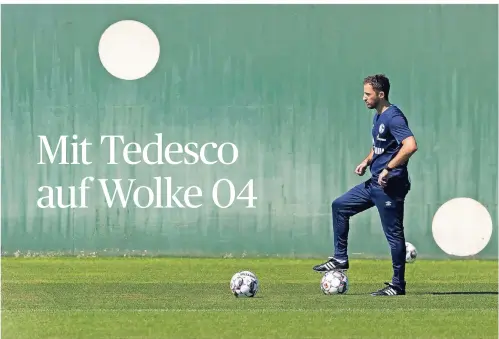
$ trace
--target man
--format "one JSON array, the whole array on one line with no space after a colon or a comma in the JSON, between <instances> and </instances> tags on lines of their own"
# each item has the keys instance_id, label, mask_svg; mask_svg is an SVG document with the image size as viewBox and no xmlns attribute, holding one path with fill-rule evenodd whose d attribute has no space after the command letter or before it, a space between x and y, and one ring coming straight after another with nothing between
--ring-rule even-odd
<instances>
[{"instance_id":1,"label":"man","mask_svg":"<svg viewBox=\"0 0 499 339\"><path fill-rule=\"evenodd\" d=\"M389 102L390 83L388 78L381 74L365 77L364 82L364 92L363 99L368 109L375 109L376 113L374 117L372 130L373 146L369 154L355 169L356 175L363 176L368 166L372 175L370 179L354 187L332 202L332 216L334 236L334 255L327 261L312 268L316 271L323 272L334 270L347 270L349 266L347 247L349 227L349 219L355 215L372 207L376 206L379 213L384 233L390 246L393 269L392 283L384 283L388 286L370 294L374 296L388 296L405 295L406 286L405 277L405 241L403 221L404 211L404 200L410 189L410 181L407 167L409 158L417 151L417 144L413 134L409 128L407 119L399 108Z\"/></svg>"}]
</instances>

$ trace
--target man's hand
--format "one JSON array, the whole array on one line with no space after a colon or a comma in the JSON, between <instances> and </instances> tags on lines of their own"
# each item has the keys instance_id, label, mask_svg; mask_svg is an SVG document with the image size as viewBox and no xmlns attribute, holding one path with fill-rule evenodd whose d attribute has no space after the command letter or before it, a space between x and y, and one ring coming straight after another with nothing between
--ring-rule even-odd
<instances>
[{"instance_id":1,"label":"man's hand","mask_svg":"<svg viewBox=\"0 0 499 339\"><path fill-rule=\"evenodd\" d=\"M378 183L381 187L385 187L387 183L388 177L389 172L385 169L380 173L380 174L378 178Z\"/></svg>"},{"instance_id":2,"label":"man's hand","mask_svg":"<svg viewBox=\"0 0 499 339\"><path fill-rule=\"evenodd\" d=\"M355 172L357 175L362 176L365 174L366 170L368 165L366 161L364 161L356 167Z\"/></svg>"}]
</instances>

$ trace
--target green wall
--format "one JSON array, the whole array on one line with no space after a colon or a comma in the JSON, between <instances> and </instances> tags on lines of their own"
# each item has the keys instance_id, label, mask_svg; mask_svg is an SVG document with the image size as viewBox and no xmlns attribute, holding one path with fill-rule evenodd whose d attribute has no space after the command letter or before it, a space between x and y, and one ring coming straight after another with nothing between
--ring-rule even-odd
<instances>
[{"instance_id":1,"label":"green wall","mask_svg":"<svg viewBox=\"0 0 499 339\"><path fill-rule=\"evenodd\" d=\"M326 256L332 249L330 201L362 180L352 172L369 150L372 113L362 103L362 77L383 71L392 81L391 100L406 113L421 149L409 164L413 188L406 201L406 239L417 245L421 257L446 258L433 239L431 229L432 217L440 205L450 199L463 196L477 199L488 209L495 223L491 241L478 257L497 257L497 249L498 65L497 6L386 5L192 6L168 5L118 6L5 5L1 6L2 71L2 253L34 251L124 253L134 250L152 254L199 255ZM107 208L95 181L88 195L88 209L39 209L36 205L41 185L79 185L82 177L135 179L141 184L153 186L153 176L171 176L175 185L202 187L204 205L197 209L165 209ZM234 165L105 166L106 149L99 145L99 135L122 134L129 140L145 144L155 140L154 133L163 133L164 143L231 142L238 146L239 158ZM110 24L123 19L141 20L155 31L161 43L161 57L155 70L146 78L130 82L114 79L101 65L97 50L100 35ZM39 165L39 134L56 143L60 135L78 134L94 144L88 153L92 166ZM390 255L375 208L352 219L350 253L383 257ZM238 192L252 178L257 208L246 210L243 200L224 210L213 205L209 189L221 178L230 179Z\"/></svg>"}]
</instances>

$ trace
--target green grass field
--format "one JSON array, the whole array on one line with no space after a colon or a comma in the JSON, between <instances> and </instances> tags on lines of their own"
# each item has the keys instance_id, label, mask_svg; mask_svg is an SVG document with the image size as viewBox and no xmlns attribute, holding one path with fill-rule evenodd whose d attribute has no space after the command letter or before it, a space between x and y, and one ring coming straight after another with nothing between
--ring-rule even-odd
<instances>
[{"instance_id":1,"label":"green grass field","mask_svg":"<svg viewBox=\"0 0 499 339\"><path fill-rule=\"evenodd\" d=\"M320 275L310 269L318 260L248 259L78 258L2 258L2 339L20 338L312 338L498 338L498 261L419 261L407 266L408 295L396 297L370 297L368 293L381 287L391 276L391 265L389 261L353 260L349 271L350 289L347 295L328 296L322 295L319 287ZM229 280L233 273L246 268L256 273L260 281L260 290L255 298L237 299L229 292Z\"/></svg>"}]
</instances>

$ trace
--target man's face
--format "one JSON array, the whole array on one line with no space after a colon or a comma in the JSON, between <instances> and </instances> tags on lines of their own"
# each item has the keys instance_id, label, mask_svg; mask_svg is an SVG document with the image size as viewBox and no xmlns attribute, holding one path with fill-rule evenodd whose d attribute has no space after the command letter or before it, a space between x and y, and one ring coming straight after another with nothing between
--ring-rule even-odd
<instances>
[{"instance_id":1,"label":"man's face","mask_svg":"<svg viewBox=\"0 0 499 339\"><path fill-rule=\"evenodd\" d=\"M366 104L367 108L370 109L376 108L381 99L385 96L383 92L378 92L378 93L374 90L370 84L365 84L364 87L364 91L363 100Z\"/></svg>"}]
</instances>

